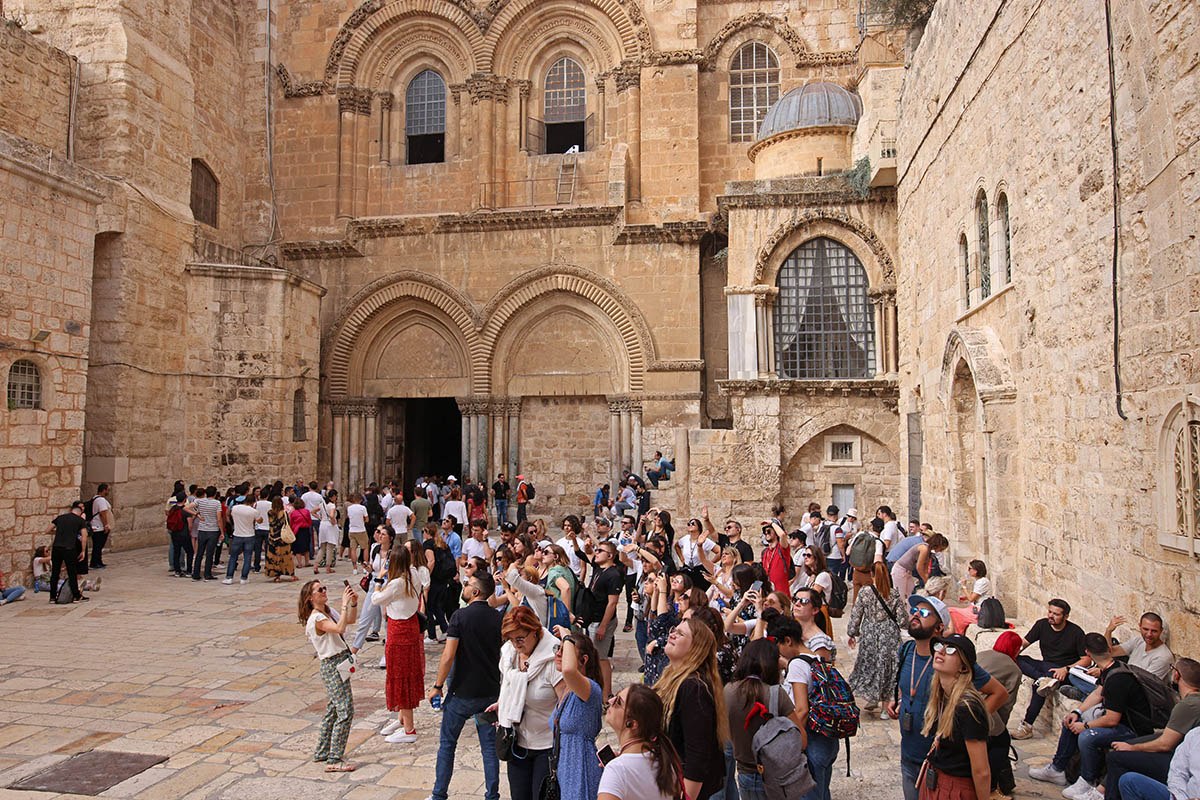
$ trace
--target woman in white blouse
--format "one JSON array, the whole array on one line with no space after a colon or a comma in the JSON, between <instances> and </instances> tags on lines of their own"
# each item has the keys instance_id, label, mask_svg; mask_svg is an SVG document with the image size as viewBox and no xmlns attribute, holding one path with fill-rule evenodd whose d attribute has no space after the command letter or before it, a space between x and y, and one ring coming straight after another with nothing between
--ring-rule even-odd
<instances>
[{"instance_id":1,"label":"woman in white blouse","mask_svg":"<svg viewBox=\"0 0 1200 800\"><path fill-rule=\"evenodd\" d=\"M344 752L353 717L353 702L349 677L342 678L338 666L347 661L354 663L343 634L355 620L357 613L357 595L348 584L343 591L340 615L328 606L326 588L318 579L305 582L299 594L298 616L320 661L320 674L328 694L329 702L322 724L313 761L327 763L325 772L349 772L355 770L355 765L344 762Z\"/></svg>"},{"instance_id":2,"label":"woman in white blouse","mask_svg":"<svg viewBox=\"0 0 1200 800\"><path fill-rule=\"evenodd\" d=\"M397 712L397 719L384 726L381 732L389 743L411 743L417 740L413 712L425 694L423 682L425 663L422 635L417 616L422 595L430 584L430 573L423 563L423 557L414 553L415 544L410 540L392 549L388 562L387 583L373 593L372 602L384 609L388 624L385 651L386 667L386 693L387 710Z\"/></svg>"}]
</instances>

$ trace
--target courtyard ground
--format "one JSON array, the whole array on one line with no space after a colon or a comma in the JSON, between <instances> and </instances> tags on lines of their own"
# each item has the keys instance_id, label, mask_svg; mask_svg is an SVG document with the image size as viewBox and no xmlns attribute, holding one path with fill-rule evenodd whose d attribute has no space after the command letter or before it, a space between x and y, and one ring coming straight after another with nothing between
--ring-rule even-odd
<instances>
[{"instance_id":1,"label":"courtyard ground","mask_svg":"<svg viewBox=\"0 0 1200 800\"><path fill-rule=\"evenodd\" d=\"M419 742L392 746L375 733L390 716L384 706L384 671L367 667L354 680L355 720L346 755L360 767L352 774L330 775L310 759L325 701L312 652L295 615L299 584L274 584L255 574L246 586L203 583L167 576L165 547L112 554L102 587L89 602L65 606L49 605L47 595L27 593L26 600L0 609L0 800L52 800L76 795L2 788L89 750L154 754L167 759L102 792L101 796L137 800L188 798L320 800L422 800L432 788L440 716L425 704L416 712ZM852 748L852 778L846 778L844 750L834 768L833 798L900 798L897 723L866 714ZM461 737L451 797L482 797L482 772L477 738L469 724ZM620 687L639 678L632 634L618 634L614 685ZM1024 762L1018 766L1018 797L1059 797L1056 787L1028 782ZM1016 744L1034 765L1044 763L1054 744L1045 736ZM853 655L844 645L844 620L838 620L839 666L848 676ZM442 646L426 646L426 685L431 685ZM365 664L377 664L381 644L364 649ZM351 578L344 563L334 578ZM501 775L501 795L507 797L507 781ZM598 741L612 740L607 727Z\"/></svg>"}]
</instances>

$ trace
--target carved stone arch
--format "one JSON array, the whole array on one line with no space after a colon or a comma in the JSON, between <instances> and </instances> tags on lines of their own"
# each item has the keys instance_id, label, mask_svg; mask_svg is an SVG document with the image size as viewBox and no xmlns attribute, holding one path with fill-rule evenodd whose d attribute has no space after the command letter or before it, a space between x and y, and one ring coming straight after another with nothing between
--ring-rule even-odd
<instances>
[{"instance_id":1,"label":"carved stone arch","mask_svg":"<svg viewBox=\"0 0 1200 800\"><path fill-rule=\"evenodd\" d=\"M780 17L760 11L742 15L725 24L704 47L700 68L705 71L714 71L720 67L720 55L732 38L740 32L749 28L771 31L781 39L795 58L799 60L810 50L797 31L790 26Z\"/></svg>"},{"instance_id":2,"label":"carved stone arch","mask_svg":"<svg viewBox=\"0 0 1200 800\"><path fill-rule=\"evenodd\" d=\"M570 293L589 300L614 324L622 340L628 359L628 392L641 392L644 387L644 377L648 367L655 360L654 349L649 327L634 301L612 281L584 268L562 264L552 264L535 269L516 278L500 290L484 309L481 339L489 357L507 322L525 305L549 293ZM476 381L476 392L484 395L490 391L490 386L482 381Z\"/></svg>"},{"instance_id":3,"label":"carved stone arch","mask_svg":"<svg viewBox=\"0 0 1200 800\"><path fill-rule=\"evenodd\" d=\"M545 77L545 71L559 56L568 55L582 63L589 84L593 84L601 73L618 65L621 59L622 44L614 29L606 30L589 16L574 10L548 16L543 14L528 18L515 25L498 45L493 56L495 70L513 79L523 79L531 81L533 87L539 88Z\"/></svg>"},{"instance_id":4,"label":"carved stone arch","mask_svg":"<svg viewBox=\"0 0 1200 800\"><path fill-rule=\"evenodd\" d=\"M357 293L346 306L346 311L338 318L322 348L326 354L324 371L328 382L327 392L331 396L348 395L350 387L350 366L360 334L370 322L373 316L393 303L418 300L442 312L454 324L469 358L473 383L486 363L485 347L479 335L481 317L469 298L445 282L421 272L405 270L395 273L374 282Z\"/></svg>"},{"instance_id":5,"label":"carved stone arch","mask_svg":"<svg viewBox=\"0 0 1200 800\"><path fill-rule=\"evenodd\" d=\"M979 400L983 404L985 425L989 420L988 407L994 403L1010 403L1016 399L1016 389L1009 362L998 336L990 327L971 328L955 327L948 335L943 357L940 392L944 401L948 403L953 391L953 386L960 363L965 363L970 371Z\"/></svg>"},{"instance_id":6,"label":"carved stone arch","mask_svg":"<svg viewBox=\"0 0 1200 800\"><path fill-rule=\"evenodd\" d=\"M857 433L870 438L886 449L893 459L898 458L899 453L895 450L897 429L895 416L880 414L878 410L856 409L829 409L807 419L787 442L782 442L785 469L813 440L838 427L851 428Z\"/></svg>"},{"instance_id":7,"label":"carved stone arch","mask_svg":"<svg viewBox=\"0 0 1200 800\"><path fill-rule=\"evenodd\" d=\"M374 48L378 39L407 18L416 17L441 20L448 24L444 30L457 31L472 59L471 72L477 71L484 43L483 33L478 23L466 9L474 7L466 0L395 0L385 5L383 0L367 0L355 10L339 31L328 54L324 76L327 87L350 86L360 79L359 64L369 50Z\"/></svg>"},{"instance_id":8,"label":"carved stone arch","mask_svg":"<svg viewBox=\"0 0 1200 800\"><path fill-rule=\"evenodd\" d=\"M508 66L502 59L512 57L506 55L514 36L525 26L524 18L536 16L538 21L545 20L560 12L568 16L584 16L598 24L607 24L619 44L620 60L640 60L641 56L654 50L649 26L635 0L584 0L572 3L560 2L547 4L544 0L512 0L501 7L488 30L484 62L480 68L486 71L504 70Z\"/></svg>"},{"instance_id":9,"label":"carved stone arch","mask_svg":"<svg viewBox=\"0 0 1200 800\"><path fill-rule=\"evenodd\" d=\"M865 268L869 285L874 288L894 287L896 282L894 261L882 241L868 225L840 210L815 210L799 214L778 227L768 238L759 249L754 270L754 284L773 283L780 267L793 250L805 241L821 235L838 241L854 252Z\"/></svg>"},{"instance_id":10,"label":"carved stone arch","mask_svg":"<svg viewBox=\"0 0 1200 800\"><path fill-rule=\"evenodd\" d=\"M413 17L389 29L380 35L360 61L357 74L353 79L356 85L387 89L395 93L398 89L402 92L407 83L420 69L414 71L410 68L417 62L427 62L427 67L439 73L447 85L464 82L474 71L474 56L467 47L467 42L444 21L430 18Z\"/></svg>"}]
</instances>

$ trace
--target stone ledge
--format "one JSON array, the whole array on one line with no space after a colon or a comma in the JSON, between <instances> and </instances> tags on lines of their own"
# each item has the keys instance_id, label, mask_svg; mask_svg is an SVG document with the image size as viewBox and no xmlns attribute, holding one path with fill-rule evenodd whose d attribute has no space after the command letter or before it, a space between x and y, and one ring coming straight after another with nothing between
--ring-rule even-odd
<instances>
[{"instance_id":1,"label":"stone ledge","mask_svg":"<svg viewBox=\"0 0 1200 800\"><path fill-rule=\"evenodd\" d=\"M190 263L185 266L186 273L197 276L225 279L276 281L282 281L321 297L325 295L327 290L323 287L284 269L243 265L196 263Z\"/></svg>"},{"instance_id":2,"label":"stone ledge","mask_svg":"<svg viewBox=\"0 0 1200 800\"><path fill-rule=\"evenodd\" d=\"M721 394L727 396L734 395L738 396L770 394L775 395L796 395L855 396L889 398L898 398L899 394L898 382L894 379L884 378L862 379L790 380L769 378L746 380L728 380L716 381Z\"/></svg>"},{"instance_id":3,"label":"stone ledge","mask_svg":"<svg viewBox=\"0 0 1200 800\"><path fill-rule=\"evenodd\" d=\"M105 198L106 180L101 176L64 158L55 158L55 151L0 130L0 167L70 196L97 205Z\"/></svg>"}]
</instances>

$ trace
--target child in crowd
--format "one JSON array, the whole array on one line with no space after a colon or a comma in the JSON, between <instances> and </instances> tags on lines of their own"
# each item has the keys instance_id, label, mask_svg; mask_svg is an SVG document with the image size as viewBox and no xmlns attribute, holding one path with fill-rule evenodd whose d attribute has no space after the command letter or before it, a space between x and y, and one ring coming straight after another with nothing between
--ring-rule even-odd
<instances>
[{"instance_id":1,"label":"child in crowd","mask_svg":"<svg viewBox=\"0 0 1200 800\"><path fill-rule=\"evenodd\" d=\"M47 546L40 546L34 549L32 561L33 585L34 594L40 591L50 591L49 577L51 566L51 560ZM98 591L101 587L102 578L98 577L94 579L84 579L80 576L79 585L81 591ZM66 583L65 575L59 579L59 587Z\"/></svg>"},{"instance_id":2,"label":"child in crowd","mask_svg":"<svg viewBox=\"0 0 1200 800\"><path fill-rule=\"evenodd\" d=\"M0 605L2 605L24 599L25 588L22 586L16 586L9 588L5 587L3 574L0 572Z\"/></svg>"}]
</instances>

